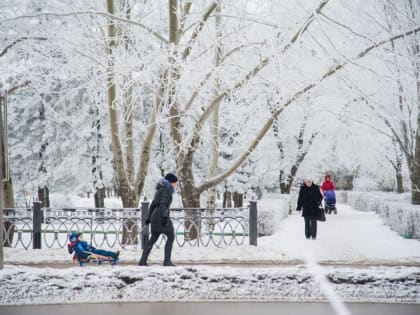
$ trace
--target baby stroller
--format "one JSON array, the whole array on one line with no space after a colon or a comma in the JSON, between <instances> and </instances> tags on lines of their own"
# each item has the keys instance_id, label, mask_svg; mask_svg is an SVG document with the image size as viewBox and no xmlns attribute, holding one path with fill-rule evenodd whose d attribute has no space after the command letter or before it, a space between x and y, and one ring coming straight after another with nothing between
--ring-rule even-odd
<instances>
[{"instance_id":1,"label":"baby stroller","mask_svg":"<svg viewBox=\"0 0 420 315\"><path fill-rule=\"evenodd\" d=\"M336 202L336 198L335 193L333 190L329 190L325 192L324 198L325 208L325 212L328 214L332 214L334 211L334 214L337 214Z\"/></svg>"}]
</instances>

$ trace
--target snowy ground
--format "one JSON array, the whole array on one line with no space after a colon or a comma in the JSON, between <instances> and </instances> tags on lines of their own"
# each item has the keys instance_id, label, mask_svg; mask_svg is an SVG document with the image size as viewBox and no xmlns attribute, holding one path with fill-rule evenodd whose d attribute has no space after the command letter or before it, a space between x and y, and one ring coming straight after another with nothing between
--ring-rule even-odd
<instances>
[{"instance_id":1,"label":"snowy ground","mask_svg":"<svg viewBox=\"0 0 420 315\"><path fill-rule=\"evenodd\" d=\"M420 241L405 239L389 229L375 213L355 211L350 206L338 204L339 214L327 216L327 222L319 223L317 240L306 240L303 233L304 225L299 213L295 212L281 222L277 233L271 236L259 238L257 247L247 245L224 248L174 248L173 259L179 266L175 268L160 267L163 249L155 249L150 258L151 267L139 267L135 266L141 250L122 251L120 267L90 265L84 269L71 264L71 256L64 250L37 250L5 249L5 268L0 273L0 304L27 304L118 301L227 299L306 300L322 300L326 298L314 275L325 272L331 286L340 297L347 301L420 302ZM307 260L323 264L322 271L306 265ZM28 262L39 265L27 266ZM210 263L220 263L216 267Z\"/></svg>"},{"instance_id":2,"label":"snowy ground","mask_svg":"<svg viewBox=\"0 0 420 315\"><path fill-rule=\"evenodd\" d=\"M29 304L102 302L204 300L265 300L312 301L325 300L326 296L312 276L310 270L303 266L289 267L257 268L219 267L197 266L168 268L160 267L141 267L131 266L58 269L9 266L0 275L1 298L2 304ZM357 269L328 267L324 269L334 291L345 301L406 302L420 303L420 272L418 268L410 267L367 268Z\"/></svg>"}]
</instances>

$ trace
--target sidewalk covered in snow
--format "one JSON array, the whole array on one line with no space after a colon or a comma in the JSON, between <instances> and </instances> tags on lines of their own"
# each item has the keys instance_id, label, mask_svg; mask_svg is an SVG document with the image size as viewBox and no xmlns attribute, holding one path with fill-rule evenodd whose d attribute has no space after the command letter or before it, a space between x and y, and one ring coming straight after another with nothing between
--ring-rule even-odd
<instances>
[{"instance_id":1,"label":"sidewalk covered in snow","mask_svg":"<svg viewBox=\"0 0 420 315\"><path fill-rule=\"evenodd\" d=\"M321 264L348 265L403 265L420 266L420 241L411 239L404 239L384 224L382 219L375 213L358 211L345 204L338 204L339 214L327 216L327 222L319 222L317 240L307 240L304 235L304 223L300 213L295 211L279 223L278 231L272 235L258 238L258 246L250 246L246 244L239 246L231 246L223 248L209 247L191 247L175 248L173 252L173 259L176 264L200 264L217 263L240 264L302 264L308 256ZM5 248L5 264L46 264L51 267L55 263L66 264L71 264L71 258L66 249L53 249L31 250ZM139 258L141 249L122 251L121 258L121 264L136 264ZM163 249L154 249L148 262L152 264L160 264L163 258Z\"/></svg>"}]
</instances>

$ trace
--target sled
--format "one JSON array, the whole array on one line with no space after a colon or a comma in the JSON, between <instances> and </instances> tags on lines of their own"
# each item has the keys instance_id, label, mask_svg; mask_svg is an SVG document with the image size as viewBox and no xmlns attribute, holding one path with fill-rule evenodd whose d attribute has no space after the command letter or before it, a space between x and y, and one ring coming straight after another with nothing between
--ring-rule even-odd
<instances>
[{"instance_id":1,"label":"sled","mask_svg":"<svg viewBox=\"0 0 420 315\"><path fill-rule=\"evenodd\" d=\"M117 261L111 257L101 255L89 252L85 252L90 255L89 256L87 259L82 259L78 257L76 257L76 259L81 267L85 264L90 262L94 262L98 264L98 265L102 265L104 262L108 262L115 265L116 264L119 262Z\"/></svg>"},{"instance_id":2,"label":"sled","mask_svg":"<svg viewBox=\"0 0 420 315\"><path fill-rule=\"evenodd\" d=\"M116 261L114 258L97 254L90 252L85 252L90 255L86 259L78 257L76 253L74 254L73 258L73 262L78 262L80 267L82 267L87 263L94 262L98 264L98 265L102 265L105 262L111 263L113 265L117 265L119 261L117 257Z\"/></svg>"},{"instance_id":3,"label":"sled","mask_svg":"<svg viewBox=\"0 0 420 315\"><path fill-rule=\"evenodd\" d=\"M85 264L91 262L95 262L99 265L103 265L103 262L108 262L112 264L113 265L115 265L119 263L119 258L114 259L114 258L87 251L85 253L89 255L87 258L80 258L74 250L73 247L75 246L76 242L72 242L68 244L68 252L73 255L73 262L78 262L81 267Z\"/></svg>"}]
</instances>

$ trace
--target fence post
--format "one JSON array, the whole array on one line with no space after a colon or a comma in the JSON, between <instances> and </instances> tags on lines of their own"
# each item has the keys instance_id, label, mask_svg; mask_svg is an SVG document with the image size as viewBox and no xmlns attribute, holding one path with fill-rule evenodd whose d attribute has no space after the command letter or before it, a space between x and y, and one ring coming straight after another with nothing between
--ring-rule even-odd
<instances>
[{"instance_id":1,"label":"fence post","mask_svg":"<svg viewBox=\"0 0 420 315\"><path fill-rule=\"evenodd\" d=\"M33 202L33 249L41 249L41 235L42 221L42 217L41 202L37 201Z\"/></svg>"},{"instance_id":2,"label":"fence post","mask_svg":"<svg viewBox=\"0 0 420 315\"><path fill-rule=\"evenodd\" d=\"M149 211L149 202L141 202L141 225L142 229L141 238L141 248L144 249L145 249L148 243L149 239L149 227L145 222L148 217Z\"/></svg>"},{"instance_id":3,"label":"fence post","mask_svg":"<svg viewBox=\"0 0 420 315\"><path fill-rule=\"evenodd\" d=\"M0 95L0 133L1 131L0 140L0 269L3 269L4 263L4 252L3 227L3 163L4 165L3 160L4 160L3 155L3 131L2 104L4 96Z\"/></svg>"},{"instance_id":4,"label":"fence post","mask_svg":"<svg viewBox=\"0 0 420 315\"><path fill-rule=\"evenodd\" d=\"M257 246L258 232L258 221L257 206L257 202L255 201L250 201L249 203L250 207L249 212L249 244L252 245Z\"/></svg>"}]
</instances>

